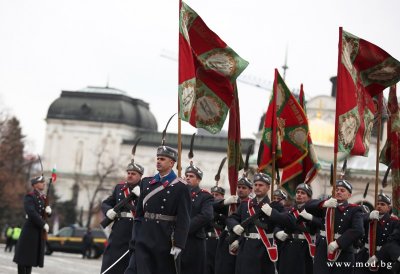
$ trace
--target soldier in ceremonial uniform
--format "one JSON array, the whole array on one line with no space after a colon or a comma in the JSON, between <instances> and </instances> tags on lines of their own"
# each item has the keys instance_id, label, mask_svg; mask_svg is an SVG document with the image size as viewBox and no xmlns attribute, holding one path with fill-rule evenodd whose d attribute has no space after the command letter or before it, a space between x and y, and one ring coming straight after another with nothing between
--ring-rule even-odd
<instances>
[{"instance_id":1,"label":"soldier in ceremonial uniform","mask_svg":"<svg viewBox=\"0 0 400 274\"><path fill-rule=\"evenodd\" d=\"M229 232L226 226L226 219L224 219L225 224L223 225L225 228L221 233L219 237L217 247L215 259L215 273L222 274L230 274L235 273L236 256L237 254L238 246L234 247L232 251L227 240L231 232ZM253 188L253 184L248 178L243 176L239 180L237 184L237 196L232 196L222 202L228 206L232 201L230 200L236 200L236 205L238 208L241 202L248 202L249 196L252 192ZM225 214L228 216L228 213Z\"/></svg>"},{"instance_id":2,"label":"soldier in ceremonial uniform","mask_svg":"<svg viewBox=\"0 0 400 274\"><path fill-rule=\"evenodd\" d=\"M191 163L189 167L186 168L185 173L185 178L191 193L191 199L192 203L191 212L190 227L185 249L182 251L181 266L181 273L186 274L204 274L206 263L206 237L205 228L209 222L213 219L213 204L214 198L209 192L199 187L204 173L197 167Z\"/></svg>"},{"instance_id":3,"label":"soldier in ceremonial uniform","mask_svg":"<svg viewBox=\"0 0 400 274\"><path fill-rule=\"evenodd\" d=\"M189 189L186 183L182 179L178 178L172 169L177 159L177 153L175 149L164 145L157 148L157 169L158 173L153 177L147 177L142 179L141 188L141 194L138 201L136 212L134 235L132 236L134 240L134 252L131 257L129 266L125 273L151 274L176 274L180 267L179 256L181 252L185 247L190 225L190 221L191 199Z\"/></svg>"},{"instance_id":4,"label":"soldier in ceremonial uniform","mask_svg":"<svg viewBox=\"0 0 400 274\"><path fill-rule=\"evenodd\" d=\"M378 200L376 210L364 214L364 222L365 234L363 238L364 247L360 250L356 257L356 262L362 263L359 265L364 265L368 260L371 256L370 252L371 246L371 236L370 231L372 231L372 227L375 219L377 221L376 234L376 252L380 250L388 241L389 236L393 233L395 229L398 224L398 220L395 216L390 216L391 206L391 201L390 197L383 193L378 195ZM355 267L355 274L380 273L392 273L391 270L386 267L379 267L377 271L372 271L367 267ZM381 260L386 265L391 261L386 258L382 258ZM378 262L377 265L383 264Z\"/></svg>"},{"instance_id":5,"label":"soldier in ceremonial uniform","mask_svg":"<svg viewBox=\"0 0 400 274\"><path fill-rule=\"evenodd\" d=\"M278 202L282 204L283 206L285 203L287 198L287 194L281 189L278 189L274 190L272 197L272 201L274 202Z\"/></svg>"},{"instance_id":6,"label":"soldier in ceremonial uniform","mask_svg":"<svg viewBox=\"0 0 400 274\"><path fill-rule=\"evenodd\" d=\"M229 207L232 204L237 204L238 196L234 195L224 199L225 189L216 185L211 188L211 193L214 197L213 210L214 208L214 218L209 224L206 228L206 254L207 252L206 261L206 269L205 274L216 274L215 270L216 252L219 239L220 236L223 232L226 225L226 218L228 217Z\"/></svg>"},{"instance_id":7,"label":"soldier in ceremonial uniform","mask_svg":"<svg viewBox=\"0 0 400 274\"><path fill-rule=\"evenodd\" d=\"M126 169L126 181L116 185L111 195L101 203L101 207L102 211L109 219L114 220L111 233L108 240L108 244L104 252L102 262L101 273L108 269L107 273L113 273L118 274L123 273L129 264L129 254L125 253L129 250L129 245L132 235L133 226L137 203L138 198L140 194L140 189L139 184L144 171L143 167L132 160L128 165ZM127 204L117 213L114 209L115 206L131 194L132 193L136 194L136 198Z\"/></svg>"},{"instance_id":8,"label":"soldier in ceremonial uniform","mask_svg":"<svg viewBox=\"0 0 400 274\"><path fill-rule=\"evenodd\" d=\"M24 196L24 207L27 217L27 219L24 225L16 247L15 255L13 261L18 264L18 274L27 274L31 273L33 267L43 267L44 263L45 239L46 234L49 230L49 226L43 219L44 214L50 215L52 210L49 206L45 206L45 197L43 194L45 187L45 180L43 176L39 176L32 179L31 180L33 191Z\"/></svg>"},{"instance_id":9,"label":"soldier in ceremonial uniform","mask_svg":"<svg viewBox=\"0 0 400 274\"><path fill-rule=\"evenodd\" d=\"M314 259L314 273L319 274L332 273L349 274L353 273L354 255L354 250L353 246L362 236L364 232L362 215L362 211L361 207L355 204L350 204L347 200L351 197L352 191L352 186L347 180L336 180L335 198L325 200L312 200L307 203L305 207L306 211L314 216L322 218L325 229L320 231L320 235L316 239L316 251ZM329 226L330 215L334 210L334 227ZM328 243L327 236L331 235L331 229L334 229L334 238ZM328 252L330 258L336 262L328 261Z\"/></svg>"},{"instance_id":10,"label":"soldier in ceremonial uniform","mask_svg":"<svg viewBox=\"0 0 400 274\"><path fill-rule=\"evenodd\" d=\"M237 254L235 274L245 274L249 273L256 274L274 274L275 270L274 263L277 259L277 249L273 237L273 233L276 223L281 222L280 216L279 212L283 211L283 206L277 202L272 205L276 210L269 205L270 201L267 195L271 183L271 179L268 175L261 173L254 174L254 192L256 197L246 202L242 202L235 213L228 217L227 222L229 229L238 235L243 235L240 241L238 255ZM240 225L242 221L255 214L259 214L262 211L261 215L255 221L251 223L245 228Z\"/></svg>"},{"instance_id":11,"label":"soldier in ceremonial uniform","mask_svg":"<svg viewBox=\"0 0 400 274\"><path fill-rule=\"evenodd\" d=\"M385 243L379 251L377 251L376 256L372 256L368 261L369 264L374 263L380 265L380 261L388 262L391 265L388 268L392 267L392 273L399 274L400 272L400 224L398 220L395 226L395 228L388 238L387 242Z\"/></svg>"},{"instance_id":12,"label":"soldier in ceremonial uniform","mask_svg":"<svg viewBox=\"0 0 400 274\"><path fill-rule=\"evenodd\" d=\"M279 250L279 274L290 274L294 273L299 274L313 274L313 259L315 252L315 234L322 226L322 222L320 218L313 216L304 209L305 203L309 201L312 197L312 189L308 184L302 183L296 187L295 205L290 210L286 216L287 220L283 225L280 230L275 233L275 237L282 243Z\"/></svg>"}]
</instances>

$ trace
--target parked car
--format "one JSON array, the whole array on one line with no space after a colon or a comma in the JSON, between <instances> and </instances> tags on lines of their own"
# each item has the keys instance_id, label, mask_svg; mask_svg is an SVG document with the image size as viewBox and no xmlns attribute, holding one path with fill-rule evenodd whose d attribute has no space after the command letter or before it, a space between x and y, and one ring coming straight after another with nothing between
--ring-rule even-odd
<instances>
[{"instance_id":1,"label":"parked car","mask_svg":"<svg viewBox=\"0 0 400 274\"><path fill-rule=\"evenodd\" d=\"M87 230L87 228L72 226L68 227L65 227L59 230L55 235L49 234L46 243L46 248L45 255L51 255L54 251L61 252L82 254L83 244L82 239ZM89 255L90 258L97 258L102 255L107 244L107 237L103 230L99 229L92 229L93 241L94 242Z\"/></svg>"}]
</instances>

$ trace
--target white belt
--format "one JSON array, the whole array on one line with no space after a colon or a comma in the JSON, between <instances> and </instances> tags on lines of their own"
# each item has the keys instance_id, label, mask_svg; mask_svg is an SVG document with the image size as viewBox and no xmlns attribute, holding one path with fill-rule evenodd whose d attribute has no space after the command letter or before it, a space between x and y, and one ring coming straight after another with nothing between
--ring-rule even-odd
<instances>
[{"instance_id":1,"label":"white belt","mask_svg":"<svg viewBox=\"0 0 400 274\"><path fill-rule=\"evenodd\" d=\"M320 236L325 237L326 237L326 231L321 230L320 232ZM335 239L339 238L341 235L342 234L336 233L335 232L334 237Z\"/></svg>"},{"instance_id":2,"label":"white belt","mask_svg":"<svg viewBox=\"0 0 400 274\"><path fill-rule=\"evenodd\" d=\"M118 217L123 218L134 218L133 214L130 212L120 212L120 215L119 213Z\"/></svg>"},{"instance_id":3,"label":"white belt","mask_svg":"<svg viewBox=\"0 0 400 274\"><path fill-rule=\"evenodd\" d=\"M214 232L207 232L207 236L210 238L218 238L218 235Z\"/></svg>"},{"instance_id":4,"label":"white belt","mask_svg":"<svg viewBox=\"0 0 400 274\"><path fill-rule=\"evenodd\" d=\"M369 250L369 243L365 243L365 248ZM376 246L376 251L379 251L381 248L381 246Z\"/></svg>"},{"instance_id":5,"label":"white belt","mask_svg":"<svg viewBox=\"0 0 400 274\"><path fill-rule=\"evenodd\" d=\"M291 235L293 239L299 239L304 240L307 238L302 234L293 234Z\"/></svg>"},{"instance_id":6,"label":"white belt","mask_svg":"<svg viewBox=\"0 0 400 274\"><path fill-rule=\"evenodd\" d=\"M260 237L259 233L249 233L247 234L249 235L245 234L244 235L245 238L254 239L261 239L261 235ZM273 233L268 233L270 234L266 234L268 238L273 238Z\"/></svg>"}]
</instances>

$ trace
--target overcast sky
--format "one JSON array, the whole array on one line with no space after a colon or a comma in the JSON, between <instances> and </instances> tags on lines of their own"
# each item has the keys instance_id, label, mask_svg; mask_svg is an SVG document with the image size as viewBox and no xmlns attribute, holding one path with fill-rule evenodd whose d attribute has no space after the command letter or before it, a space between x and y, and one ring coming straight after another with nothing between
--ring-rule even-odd
<instances>
[{"instance_id":1,"label":"overcast sky","mask_svg":"<svg viewBox=\"0 0 400 274\"><path fill-rule=\"evenodd\" d=\"M178 50L178 1L164 0L143 1L113 0L34 0L0 0L0 107L19 118L31 152L42 154L46 122L45 118L50 104L60 96L61 90L76 90L89 86L110 86L126 91L128 95L149 102L161 131L169 116L177 111L177 62L161 56L166 55L176 58ZM292 0L288 1L246 0L189 0L185 2L200 15L209 27L243 58L251 63L244 72L246 79L255 82L263 81L266 86L272 84L275 66L280 69L284 62L286 49L289 69L286 74L286 82L291 89L299 87L303 82L307 98L319 95L329 95L331 90L330 76L336 75L337 59L338 27L343 26L344 30L378 45L395 58L400 60L400 0L342 0L322 1ZM252 137L257 130L261 115L266 111L269 95L268 91L239 82L242 133L242 137ZM183 123L183 131L187 133L195 132L190 125ZM172 124L171 131L176 131L176 123Z\"/></svg>"}]
</instances>

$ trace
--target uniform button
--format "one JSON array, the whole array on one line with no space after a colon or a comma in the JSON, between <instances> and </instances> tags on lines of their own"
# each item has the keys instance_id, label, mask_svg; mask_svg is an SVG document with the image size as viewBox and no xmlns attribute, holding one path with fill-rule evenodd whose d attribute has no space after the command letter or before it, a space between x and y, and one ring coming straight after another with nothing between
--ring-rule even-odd
<instances>
[{"instance_id":1,"label":"uniform button","mask_svg":"<svg viewBox=\"0 0 400 274\"><path fill-rule=\"evenodd\" d=\"M343 219L340 219L340 221L343 221Z\"/></svg>"},{"instance_id":2,"label":"uniform button","mask_svg":"<svg viewBox=\"0 0 400 274\"><path fill-rule=\"evenodd\" d=\"M147 203L144 205L147 206L149 204Z\"/></svg>"},{"instance_id":3,"label":"uniform button","mask_svg":"<svg viewBox=\"0 0 400 274\"><path fill-rule=\"evenodd\" d=\"M149 190L149 187L147 187L147 190Z\"/></svg>"},{"instance_id":4,"label":"uniform button","mask_svg":"<svg viewBox=\"0 0 400 274\"><path fill-rule=\"evenodd\" d=\"M122 193L119 193L119 195L122 195Z\"/></svg>"},{"instance_id":5,"label":"uniform button","mask_svg":"<svg viewBox=\"0 0 400 274\"><path fill-rule=\"evenodd\" d=\"M193 202L196 200L192 199Z\"/></svg>"},{"instance_id":6,"label":"uniform button","mask_svg":"<svg viewBox=\"0 0 400 274\"><path fill-rule=\"evenodd\" d=\"M387 228L384 229L387 230Z\"/></svg>"},{"instance_id":7,"label":"uniform button","mask_svg":"<svg viewBox=\"0 0 400 274\"><path fill-rule=\"evenodd\" d=\"M346 211L345 213L342 214L345 215L346 215Z\"/></svg>"},{"instance_id":8,"label":"uniform button","mask_svg":"<svg viewBox=\"0 0 400 274\"><path fill-rule=\"evenodd\" d=\"M342 226L339 225L338 227L340 228Z\"/></svg>"},{"instance_id":9,"label":"uniform button","mask_svg":"<svg viewBox=\"0 0 400 274\"><path fill-rule=\"evenodd\" d=\"M163 201L165 202L166 200L164 197Z\"/></svg>"},{"instance_id":10,"label":"uniform button","mask_svg":"<svg viewBox=\"0 0 400 274\"><path fill-rule=\"evenodd\" d=\"M167 194L171 193L169 192L171 191L167 191Z\"/></svg>"},{"instance_id":11,"label":"uniform button","mask_svg":"<svg viewBox=\"0 0 400 274\"><path fill-rule=\"evenodd\" d=\"M161 206L161 209L165 208L163 207L165 206Z\"/></svg>"},{"instance_id":12,"label":"uniform button","mask_svg":"<svg viewBox=\"0 0 400 274\"><path fill-rule=\"evenodd\" d=\"M156 222L157 223L159 223L158 219Z\"/></svg>"}]
</instances>

